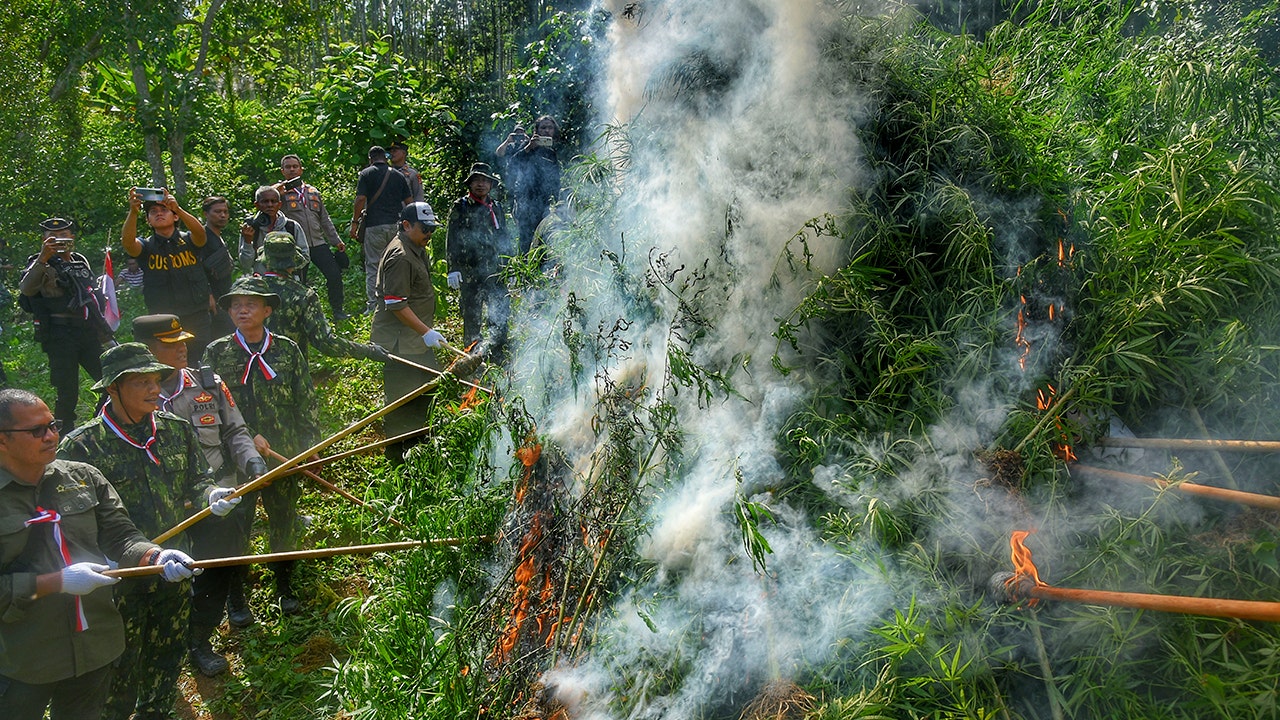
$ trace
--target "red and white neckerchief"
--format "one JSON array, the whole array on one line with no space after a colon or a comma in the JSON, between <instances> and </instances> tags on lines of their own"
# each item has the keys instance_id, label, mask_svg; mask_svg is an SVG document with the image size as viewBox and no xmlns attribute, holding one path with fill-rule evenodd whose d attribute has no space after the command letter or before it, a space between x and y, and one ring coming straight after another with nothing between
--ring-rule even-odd
<instances>
[{"instance_id":1,"label":"red and white neckerchief","mask_svg":"<svg viewBox=\"0 0 1280 720\"><path fill-rule=\"evenodd\" d=\"M251 349L240 331L236 329L234 336L236 341L244 351L250 355L241 378L241 384L247 384L253 367L257 362L264 377L268 380L274 380L277 376L277 372L269 366L264 356L272 344L272 333L267 331L260 351L255 351Z\"/></svg>"},{"instance_id":2,"label":"red and white neckerchief","mask_svg":"<svg viewBox=\"0 0 1280 720\"><path fill-rule=\"evenodd\" d=\"M36 516L25 521L25 527L41 524L52 524L54 542L64 563L64 568L72 564L71 554L60 528L61 518L59 513L36 506ZM88 627L87 619L84 613L81 596L76 595L75 599L76 621L76 632L84 632Z\"/></svg>"},{"instance_id":3,"label":"red and white neckerchief","mask_svg":"<svg viewBox=\"0 0 1280 720\"><path fill-rule=\"evenodd\" d=\"M141 443L129 436L111 417L107 412L107 408L112 404L107 400L99 414L105 425L119 438L126 443L134 447L145 451L154 464L162 465L160 458L156 455L152 448L156 441L156 424L154 413L147 414L151 425L151 436Z\"/></svg>"},{"instance_id":4,"label":"red and white neckerchief","mask_svg":"<svg viewBox=\"0 0 1280 720\"><path fill-rule=\"evenodd\" d=\"M494 207L494 203L489 197L482 200L477 198L473 195L469 194L468 197L472 203L485 207L489 212L495 229L499 228L499 222Z\"/></svg>"},{"instance_id":5,"label":"red and white neckerchief","mask_svg":"<svg viewBox=\"0 0 1280 720\"><path fill-rule=\"evenodd\" d=\"M168 395L162 388L160 392L161 404L161 409L171 412L173 399L180 395L184 389L194 384L188 376L188 370L182 369L177 374L179 379L177 384L172 393Z\"/></svg>"}]
</instances>

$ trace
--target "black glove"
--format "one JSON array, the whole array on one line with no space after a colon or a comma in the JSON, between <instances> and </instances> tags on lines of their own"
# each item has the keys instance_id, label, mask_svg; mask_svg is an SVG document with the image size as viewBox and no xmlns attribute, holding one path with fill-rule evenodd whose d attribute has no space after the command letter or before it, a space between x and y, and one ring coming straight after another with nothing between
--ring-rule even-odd
<instances>
[{"instance_id":1,"label":"black glove","mask_svg":"<svg viewBox=\"0 0 1280 720\"><path fill-rule=\"evenodd\" d=\"M268 472L268 468L266 462L260 457L252 457L246 463L245 472L249 479L254 479Z\"/></svg>"},{"instance_id":2,"label":"black glove","mask_svg":"<svg viewBox=\"0 0 1280 720\"><path fill-rule=\"evenodd\" d=\"M367 346L367 359L385 363L391 361L390 352L377 343L369 343Z\"/></svg>"}]
</instances>

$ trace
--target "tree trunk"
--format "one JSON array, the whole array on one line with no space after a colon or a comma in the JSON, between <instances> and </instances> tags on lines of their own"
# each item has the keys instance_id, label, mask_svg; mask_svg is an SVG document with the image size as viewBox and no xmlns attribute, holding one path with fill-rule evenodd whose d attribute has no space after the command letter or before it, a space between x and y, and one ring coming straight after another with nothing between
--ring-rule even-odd
<instances>
[{"instance_id":1,"label":"tree trunk","mask_svg":"<svg viewBox=\"0 0 1280 720\"><path fill-rule=\"evenodd\" d=\"M172 194L181 201L185 201L187 190L184 147L185 143L185 131L181 129L174 129L168 133L168 148L170 152L170 166L173 182Z\"/></svg>"},{"instance_id":2,"label":"tree trunk","mask_svg":"<svg viewBox=\"0 0 1280 720\"><path fill-rule=\"evenodd\" d=\"M136 110L139 124L143 130L146 154L152 173L151 183L153 187L162 187L166 185L165 172L161 147L160 134L161 130L158 117L150 95L148 78L145 67L142 62L140 49L136 37L130 37L126 42L126 48L130 61L132 78L138 100Z\"/></svg>"}]
</instances>

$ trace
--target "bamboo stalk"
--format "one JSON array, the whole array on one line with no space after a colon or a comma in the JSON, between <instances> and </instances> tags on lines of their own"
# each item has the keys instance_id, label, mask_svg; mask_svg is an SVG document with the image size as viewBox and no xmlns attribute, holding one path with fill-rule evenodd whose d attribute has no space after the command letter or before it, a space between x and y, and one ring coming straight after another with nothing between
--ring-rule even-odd
<instances>
[{"instance_id":1,"label":"bamboo stalk","mask_svg":"<svg viewBox=\"0 0 1280 720\"><path fill-rule=\"evenodd\" d=\"M447 342L441 342L442 346L464 359L470 359L471 355L468 353Z\"/></svg>"},{"instance_id":2,"label":"bamboo stalk","mask_svg":"<svg viewBox=\"0 0 1280 720\"><path fill-rule=\"evenodd\" d=\"M434 545L456 546L471 541L492 541L494 536L480 536L469 538L450 538L408 541L271 553L267 554L238 556L193 561L188 567L201 569L321 558L346 555L367 554L405 550ZM108 570L101 573L108 576L125 578L142 577L163 573L164 565L148 565L136 567Z\"/></svg>"},{"instance_id":3,"label":"bamboo stalk","mask_svg":"<svg viewBox=\"0 0 1280 720\"><path fill-rule=\"evenodd\" d=\"M324 479L317 474L309 470L305 470L295 467L297 471L334 493L365 509L373 509L365 501L342 488ZM403 529L408 529L406 525L393 517L387 516L386 520ZM266 452L272 457L280 461L285 461L289 459L272 450Z\"/></svg>"},{"instance_id":4,"label":"bamboo stalk","mask_svg":"<svg viewBox=\"0 0 1280 720\"><path fill-rule=\"evenodd\" d=\"M993 575L988 586L999 590L1007 601L1020 602L1029 598L1131 608L1164 612L1275 622L1280 622L1280 602L1252 601L1144 593L1060 588L1042 583L1038 584L1029 576L1003 572Z\"/></svg>"},{"instance_id":5,"label":"bamboo stalk","mask_svg":"<svg viewBox=\"0 0 1280 720\"><path fill-rule=\"evenodd\" d=\"M1098 439L1097 445L1109 447L1123 447L1153 449L1198 450L1224 450L1228 451L1265 453L1280 452L1280 442L1274 441L1242 440L1149 438L1135 438L1107 436Z\"/></svg>"},{"instance_id":6,"label":"bamboo stalk","mask_svg":"<svg viewBox=\"0 0 1280 720\"><path fill-rule=\"evenodd\" d=\"M392 437L370 443L312 461L300 464L292 468L292 472L301 472L314 469L338 460L379 449L428 432L432 429L430 425Z\"/></svg>"},{"instance_id":7,"label":"bamboo stalk","mask_svg":"<svg viewBox=\"0 0 1280 720\"><path fill-rule=\"evenodd\" d=\"M236 488L227 498L238 497L253 491L275 480L288 475L291 468L323 449L386 415L411 401L418 396L439 386L442 378L436 378L407 393L391 403L323 440L254 480ZM153 542L160 544L211 515L210 509L206 507L198 512L156 537Z\"/></svg>"},{"instance_id":8,"label":"bamboo stalk","mask_svg":"<svg viewBox=\"0 0 1280 720\"><path fill-rule=\"evenodd\" d=\"M1237 503L1270 510L1280 510L1280 497L1215 487L1187 482L1172 483L1154 476L1139 475L1078 464L1073 464L1070 470L1073 476L1078 475L1106 481L1111 480L1150 485L1211 499Z\"/></svg>"},{"instance_id":9,"label":"bamboo stalk","mask_svg":"<svg viewBox=\"0 0 1280 720\"><path fill-rule=\"evenodd\" d=\"M1215 450L1210 454L1223 476L1231 486L1238 487L1234 474L1226 463L1220 451ZM1195 406L1189 406L1189 410L1192 417L1203 438L1208 439L1210 434L1198 410Z\"/></svg>"},{"instance_id":10,"label":"bamboo stalk","mask_svg":"<svg viewBox=\"0 0 1280 720\"><path fill-rule=\"evenodd\" d=\"M422 371L437 375L442 376L451 371L441 371L412 361L397 355L389 354L389 357L393 360ZM456 382L485 392L492 395L494 390L469 382L455 375ZM463 353L463 357L467 360L479 360L475 356L471 356Z\"/></svg>"}]
</instances>

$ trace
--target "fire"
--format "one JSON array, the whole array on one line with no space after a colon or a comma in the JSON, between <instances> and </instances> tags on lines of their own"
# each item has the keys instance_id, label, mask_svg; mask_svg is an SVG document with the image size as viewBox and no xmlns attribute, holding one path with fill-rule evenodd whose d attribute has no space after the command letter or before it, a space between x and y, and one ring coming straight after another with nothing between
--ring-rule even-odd
<instances>
[{"instance_id":1,"label":"fire","mask_svg":"<svg viewBox=\"0 0 1280 720\"><path fill-rule=\"evenodd\" d=\"M1032 579L1037 587L1047 586L1038 576L1038 571L1033 561L1031 551L1025 546L1024 540L1035 531L1018 530L1012 533L1010 538L1011 558L1015 571L1014 579L1010 579L1010 583L1027 578Z\"/></svg>"}]
</instances>

